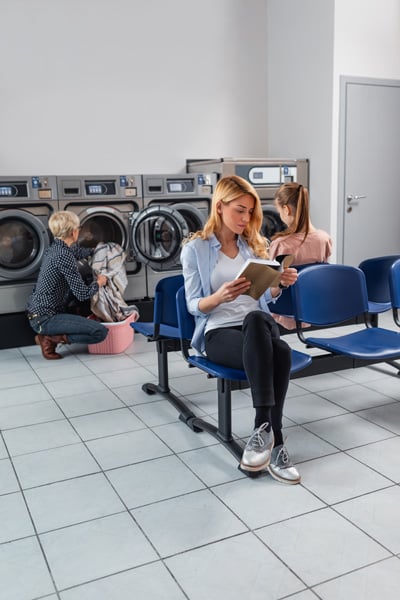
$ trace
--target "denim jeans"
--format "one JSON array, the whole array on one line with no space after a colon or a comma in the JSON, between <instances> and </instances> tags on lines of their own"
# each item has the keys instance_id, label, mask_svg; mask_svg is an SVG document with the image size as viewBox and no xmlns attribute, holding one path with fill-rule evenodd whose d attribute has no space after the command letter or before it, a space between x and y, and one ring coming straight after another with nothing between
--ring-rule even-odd
<instances>
[{"instance_id":1,"label":"denim jeans","mask_svg":"<svg viewBox=\"0 0 400 600\"><path fill-rule=\"evenodd\" d=\"M92 344L102 342L106 337L108 333L108 329L103 325L97 321L91 320L81 316L66 313L62 313L52 316L39 316L30 319L29 323L33 330L37 333L50 336L57 335L66 335L70 343L75 343Z\"/></svg>"}]
</instances>

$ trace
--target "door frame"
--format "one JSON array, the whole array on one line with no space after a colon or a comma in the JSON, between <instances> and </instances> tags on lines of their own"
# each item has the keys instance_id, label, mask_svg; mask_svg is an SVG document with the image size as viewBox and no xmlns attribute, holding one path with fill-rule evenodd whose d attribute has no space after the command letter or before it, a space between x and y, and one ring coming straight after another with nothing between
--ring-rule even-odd
<instances>
[{"instance_id":1,"label":"door frame","mask_svg":"<svg viewBox=\"0 0 400 600\"><path fill-rule=\"evenodd\" d=\"M388 79L383 79L364 77L340 76L339 118L339 133L338 156L338 187L337 210L337 241L336 245L337 259L337 263L343 263L344 251L344 217L345 203L346 181L346 149L347 116L346 112L348 91L349 86L353 84L371 86L400 87L400 80Z\"/></svg>"}]
</instances>

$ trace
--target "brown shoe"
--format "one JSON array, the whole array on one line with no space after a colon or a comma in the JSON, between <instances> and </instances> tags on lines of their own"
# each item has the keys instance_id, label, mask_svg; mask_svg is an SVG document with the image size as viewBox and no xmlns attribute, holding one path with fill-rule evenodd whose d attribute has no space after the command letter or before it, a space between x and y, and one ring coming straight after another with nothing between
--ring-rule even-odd
<instances>
[{"instance_id":1,"label":"brown shoe","mask_svg":"<svg viewBox=\"0 0 400 600\"><path fill-rule=\"evenodd\" d=\"M48 336L39 334L35 336L35 344L40 345L43 357L48 360L57 360L63 357L59 354L55 352L57 344L64 340L60 339L67 336Z\"/></svg>"}]
</instances>

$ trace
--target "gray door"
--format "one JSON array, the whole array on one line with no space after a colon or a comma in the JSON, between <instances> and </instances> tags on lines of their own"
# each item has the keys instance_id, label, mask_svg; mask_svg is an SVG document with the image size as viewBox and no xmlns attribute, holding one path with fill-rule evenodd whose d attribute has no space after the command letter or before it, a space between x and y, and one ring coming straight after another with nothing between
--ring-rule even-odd
<instances>
[{"instance_id":1,"label":"gray door","mask_svg":"<svg viewBox=\"0 0 400 600\"><path fill-rule=\"evenodd\" d=\"M386 81L347 79L343 78L341 90L341 128L339 189L338 242L338 262L351 265L357 265L365 258L395 254L400 254L400 81Z\"/></svg>"}]
</instances>

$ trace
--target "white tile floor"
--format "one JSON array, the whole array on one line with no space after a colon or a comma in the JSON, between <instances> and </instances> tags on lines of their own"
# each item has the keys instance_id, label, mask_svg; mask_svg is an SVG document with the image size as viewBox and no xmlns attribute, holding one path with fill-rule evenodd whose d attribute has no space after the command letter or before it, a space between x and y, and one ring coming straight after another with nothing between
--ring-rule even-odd
<instances>
[{"instance_id":1,"label":"white tile floor","mask_svg":"<svg viewBox=\"0 0 400 600\"><path fill-rule=\"evenodd\" d=\"M398 599L400 584L400 379L392 367L382 365L292 380L285 408L285 431L290 452L302 475L301 486L285 486L265 476L252 481L238 471L235 459L210 435L193 433L180 421L174 408L160 395L147 396L140 388L143 382L156 380L155 346L138 335L126 353L115 356L92 355L77 346L65 349L62 362L44 361L37 346L0 351L0 593L1 600L134 600L276 600L289 597L295 600L341 600ZM176 394L189 398L198 414L216 417L215 381L194 370L189 370L178 352L169 354L171 385ZM241 437L249 436L254 416L248 390L234 393L233 430ZM395 329L389 312L380 322ZM289 337L291 345L298 347L293 335Z\"/></svg>"}]
</instances>

